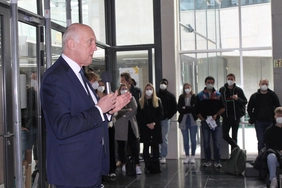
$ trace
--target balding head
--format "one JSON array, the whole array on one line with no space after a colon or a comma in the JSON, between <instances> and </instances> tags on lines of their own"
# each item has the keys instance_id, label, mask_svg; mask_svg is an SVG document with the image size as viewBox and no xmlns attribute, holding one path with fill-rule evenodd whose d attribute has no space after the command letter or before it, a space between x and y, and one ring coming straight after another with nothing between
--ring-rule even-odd
<instances>
[{"instance_id":1,"label":"balding head","mask_svg":"<svg viewBox=\"0 0 282 188\"><path fill-rule=\"evenodd\" d=\"M89 66L87 65L91 64L94 53L97 49L96 44L96 37L92 28L86 25L77 23L73 23L75 24L70 25L67 29L63 36L63 54L64 54L71 59L77 63L80 67L85 66Z\"/></svg>"}]
</instances>

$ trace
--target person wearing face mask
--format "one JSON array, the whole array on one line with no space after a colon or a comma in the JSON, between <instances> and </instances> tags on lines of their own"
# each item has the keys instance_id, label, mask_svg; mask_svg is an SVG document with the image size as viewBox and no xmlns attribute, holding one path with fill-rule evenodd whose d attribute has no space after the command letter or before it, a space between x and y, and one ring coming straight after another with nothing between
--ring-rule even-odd
<instances>
[{"instance_id":1,"label":"person wearing face mask","mask_svg":"<svg viewBox=\"0 0 282 188\"><path fill-rule=\"evenodd\" d=\"M199 92L197 95L195 106L196 112L201 121L201 127L203 136L205 157L205 161L203 164L204 167L207 167L211 165L211 157L210 138L210 134L212 134L214 161L214 166L217 168L221 168L222 166L220 162L220 145L221 135L220 116L225 110L225 105L221 96L220 92L216 91L214 88L215 79L211 76L205 77L205 84L206 86L203 91Z\"/></svg>"},{"instance_id":2,"label":"person wearing face mask","mask_svg":"<svg viewBox=\"0 0 282 188\"><path fill-rule=\"evenodd\" d=\"M134 157L136 165L136 174L138 175L142 174L142 171L140 167L139 156L139 146L138 148L139 140L139 133L136 116L137 110L137 104L134 97L132 97L129 103L123 108L115 114L115 124L114 122L115 130L115 140L117 140L118 150L118 157L122 164L122 171L126 172L125 161L126 163L126 152L129 156ZM128 92L128 89L126 84L121 84L118 90L120 96ZM127 147L126 145L127 142Z\"/></svg>"},{"instance_id":3,"label":"person wearing face mask","mask_svg":"<svg viewBox=\"0 0 282 188\"><path fill-rule=\"evenodd\" d=\"M184 160L184 164L191 163L195 163L195 159L196 143L197 126L196 122L197 118L198 118L194 107L196 99L196 95L193 93L191 84L187 83L184 83L183 87L183 91L181 95L179 96L177 108L179 113L180 113L179 118L178 116L179 127L182 133L183 139L184 148L186 156L186 159ZM190 154L189 141L189 137L190 135L191 145L191 157Z\"/></svg>"},{"instance_id":4,"label":"person wearing face mask","mask_svg":"<svg viewBox=\"0 0 282 188\"><path fill-rule=\"evenodd\" d=\"M274 121L274 111L277 107L281 106L280 105L279 99L275 92L271 90L268 88L269 84L269 81L265 78L264 78L260 80L259 85L260 88L255 93L251 95L247 108L248 113L250 118L249 119L249 123L251 124L255 124L255 127L258 144L258 154L260 151L264 146L264 135L266 128L270 126Z\"/></svg>"},{"instance_id":5,"label":"person wearing face mask","mask_svg":"<svg viewBox=\"0 0 282 188\"><path fill-rule=\"evenodd\" d=\"M160 82L160 88L158 94L157 92L157 96L161 99L163 107L163 111L164 115L161 122L162 128L162 139L163 143L159 146L160 150L160 154L161 160L160 158L160 163L165 164L166 162L166 158L168 151L168 135L170 127L170 119L173 117L177 110L177 105L175 95L170 92L167 90L168 84L168 80L166 79L162 79Z\"/></svg>"},{"instance_id":6,"label":"person wearing face mask","mask_svg":"<svg viewBox=\"0 0 282 188\"><path fill-rule=\"evenodd\" d=\"M245 114L245 105L247 104L247 100L244 93L242 89L236 85L235 81L236 83L235 75L231 73L227 75L227 83L222 87L221 87L219 91L221 94L225 104L225 111L221 116L223 117L222 126L222 135L224 140L230 145L231 145L231 150L232 150L236 147L238 147L237 143L238 127L239 129L240 118L244 116ZM232 130L232 137L229 136L229 132L231 128Z\"/></svg>"},{"instance_id":7,"label":"person wearing face mask","mask_svg":"<svg viewBox=\"0 0 282 188\"><path fill-rule=\"evenodd\" d=\"M154 89L153 85L151 83L147 83L144 89L144 91L139 101L137 116L138 118L138 124L140 132L140 142L143 143L143 156L145 163L145 173L152 173L149 167L149 158L150 160L149 148L151 145L151 148L153 159L159 163L159 146L162 142L162 131L161 122L163 115L163 109L161 100L157 96Z\"/></svg>"},{"instance_id":8,"label":"person wearing face mask","mask_svg":"<svg viewBox=\"0 0 282 188\"><path fill-rule=\"evenodd\" d=\"M99 85L98 80L99 82L99 75L93 72L88 72L86 75L86 76L88 79L94 90L96 90L97 89Z\"/></svg>"},{"instance_id":9,"label":"person wearing face mask","mask_svg":"<svg viewBox=\"0 0 282 188\"><path fill-rule=\"evenodd\" d=\"M128 72L124 72L120 74L120 83L126 84L128 88L129 91L135 99L136 101L140 101L139 100L142 95L142 92L140 88L136 86L135 87L132 83L132 79L131 76Z\"/></svg>"},{"instance_id":10,"label":"person wearing face mask","mask_svg":"<svg viewBox=\"0 0 282 188\"><path fill-rule=\"evenodd\" d=\"M99 80L98 83L99 85L96 92L97 92L98 97L101 98L106 95L105 89L105 85L103 81L101 80Z\"/></svg>"},{"instance_id":11,"label":"person wearing face mask","mask_svg":"<svg viewBox=\"0 0 282 188\"><path fill-rule=\"evenodd\" d=\"M261 175L262 174L265 176L259 177L262 179L267 178L267 173L269 173L269 181L266 181L267 185L267 187L273 188L277 188L278 187L278 183L276 173L277 166L278 167L282 168L282 107L278 107L274 110L274 114L275 122L265 130L265 149L261 151L260 156L262 156L257 158L261 160L259 162L256 158L255 166L255 168L259 170ZM257 165L256 163L257 161L258 163Z\"/></svg>"}]
</instances>

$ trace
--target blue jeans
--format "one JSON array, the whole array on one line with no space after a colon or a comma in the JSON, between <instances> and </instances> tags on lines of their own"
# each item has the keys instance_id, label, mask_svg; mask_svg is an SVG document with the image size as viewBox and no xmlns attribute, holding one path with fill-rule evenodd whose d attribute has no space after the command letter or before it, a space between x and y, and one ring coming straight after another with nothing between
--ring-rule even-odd
<instances>
[{"instance_id":1,"label":"blue jeans","mask_svg":"<svg viewBox=\"0 0 282 188\"><path fill-rule=\"evenodd\" d=\"M257 121L256 123L255 121L255 126L256 134L258 142L258 154L262 148L263 148L265 144L264 139L264 135L265 131L267 128L268 127L272 125L272 122L265 122Z\"/></svg>"},{"instance_id":2,"label":"blue jeans","mask_svg":"<svg viewBox=\"0 0 282 188\"><path fill-rule=\"evenodd\" d=\"M210 138L210 134L212 135L213 145L214 154L214 158L215 162L219 163L220 161L220 144L221 134L222 128L221 128L219 120L216 120L217 128L216 126L215 130L210 129L206 121L201 121L201 125L203 137L204 146L205 158L205 162L211 161L211 155Z\"/></svg>"},{"instance_id":3,"label":"blue jeans","mask_svg":"<svg viewBox=\"0 0 282 188\"><path fill-rule=\"evenodd\" d=\"M32 150L33 147L33 152L34 160L38 160L37 147L37 127L35 127L31 126L28 130L23 130L21 131L22 141L22 159L25 160L25 150Z\"/></svg>"},{"instance_id":4,"label":"blue jeans","mask_svg":"<svg viewBox=\"0 0 282 188\"><path fill-rule=\"evenodd\" d=\"M271 154L268 154L267 158L267 162L269 173L269 180L273 180L271 179L276 178L276 167L280 165L279 164L276 156L274 153L269 153Z\"/></svg>"},{"instance_id":5,"label":"blue jeans","mask_svg":"<svg viewBox=\"0 0 282 188\"><path fill-rule=\"evenodd\" d=\"M160 151L160 156L162 157L166 157L168 152L168 135L170 127L170 119L165 119L161 121L162 131L162 144L159 145Z\"/></svg>"},{"instance_id":6,"label":"blue jeans","mask_svg":"<svg viewBox=\"0 0 282 188\"><path fill-rule=\"evenodd\" d=\"M186 156L188 156L190 155L189 150L189 134L190 132L191 148L191 152L192 156L195 156L196 146L196 137L198 126L196 125L191 125L191 123L190 121L186 121L185 128L183 131L181 128L181 130L183 137L184 148ZM190 120L190 118L188 115L187 118L188 119Z\"/></svg>"}]
</instances>

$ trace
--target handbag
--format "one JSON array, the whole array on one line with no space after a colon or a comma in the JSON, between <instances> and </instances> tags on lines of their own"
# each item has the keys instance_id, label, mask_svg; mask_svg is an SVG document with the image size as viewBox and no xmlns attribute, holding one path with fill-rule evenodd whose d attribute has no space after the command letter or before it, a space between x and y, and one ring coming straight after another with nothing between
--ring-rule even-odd
<instances>
[{"instance_id":1,"label":"handbag","mask_svg":"<svg viewBox=\"0 0 282 188\"><path fill-rule=\"evenodd\" d=\"M146 161L146 165L147 173L155 174L157 173L161 173L160 163L159 159L153 158L155 157L151 157Z\"/></svg>"},{"instance_id":2,"label":"handbag","mask_svg":"<svg viewBox=\"0 0 282 188\"><path fill-rule=\"evenodd\" d=\"M125 163L126 173L129 177L130 176L136 175L136 162L134 157L132 156L128 156Z\"/></svg>"}]
</instances>

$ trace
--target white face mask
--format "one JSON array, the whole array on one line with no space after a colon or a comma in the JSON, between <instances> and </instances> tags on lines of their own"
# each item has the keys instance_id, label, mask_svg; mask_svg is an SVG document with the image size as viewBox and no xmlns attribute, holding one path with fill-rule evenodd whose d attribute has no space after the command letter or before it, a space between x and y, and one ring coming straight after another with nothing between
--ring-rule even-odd
<instances>
[{"instance_id":1,"label":"white face mask","mask_svg":"<svg viewBox=\"0 0 282 188\"><path fill-rule=\"evenodd\" d=\"M191 91L192 90L188 88L186 89L185 90L186 94L189 94Z\"/></svg>"},{"instance_id":2,"label":"white face mask","mask_svg":"<svg viewBox=\"0 0 282 188\"><path fill-rule=\"evenodd\" d=\"M230 86L232 86L235 82L232 80L227 80L227 84Z\"/></svg>"},{"instance_id":3,"label":"white face mask","mask_svg":"<svg viewBox=\"0 0 282 188\"><path fill-rule=\"evenodd\" d=\"M207 84L206 87L207 89L212 90L213 89L213 85L211 84Z\"/></svg>"},{"instance_id":4,"label":"white face mask","mask_svg":"<svg viewBox=\"0 0 282 188\"><path fill-rule=\"evenodd\" d=\"M153 90L146 90L146 95L150 97L153 93Z\"/></svg>"},{"instance_id":5,"label":"white face mask","mask_svg":"<svg viewBox=\"0 0 282 188\"><path fill-rule=\"evenodd\" d=\"M36 91L38 83L37 80L31 79L31 87L33 87Z\"/></svg>"},{"instance_id":6,"label":"white face mask","mask_svg":"<svg viewBox=\"0 0 282 188\"><path fill-rule=\"evenodd\" d=\"M261 85L260 88L262 91L266 91L268 88L268 86L266 85Z\"/></svg>"},{"instance_id":7,"label":"white face mask","mask_svg":"<svg viewBox=\"0 0 282 188\"><path fill-rule=\"evenodd\" d=\"M160 89L165 90L167 87L165 84L160 84Z\"/></svg>"},{"instance_id":8,"label":"white face mask","mask_svg":"<svg viewBox=\"0 0 282 188\"><path fill-rule=\"evenodd\" d=\"M92 87L96 90L99 86L99 85L98 81L95 81L92 85Z\"/></svg>"},{"instance_id":9,"label":"white face mask","mask_svg":"<svg viewBox=\"0 0 282 188\"><path fill-rule=\"evenodd\" d=\"M282 117L277 117L276 120L277 125L278 124L282 124Z\"/></svg>"},{"instance_id":10,"label":"white face mask","mask_svg":"<svg viewBox=\"0 0 282 188\"><path fill-rule=\"evenodd\" d=\"M98 91L102 93L103 91L104 93L105 87L106 86L99 86L97 89Z\"/></svg>"},{"instance_id":11,"label":"white face mask","mask_svg":"<svg viewBox=\"0 0 282 188\"><path fill-rule=\"evenodd\" d=\"M127 93L128 92L125 88L124 90L121 90L120 93L123 94Z\"/></svg>"}]
</instances>

